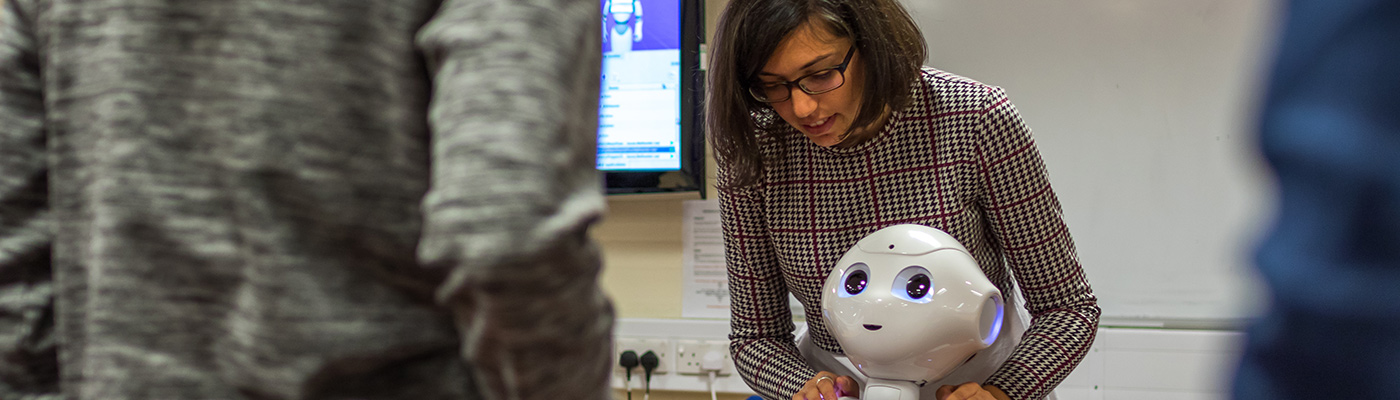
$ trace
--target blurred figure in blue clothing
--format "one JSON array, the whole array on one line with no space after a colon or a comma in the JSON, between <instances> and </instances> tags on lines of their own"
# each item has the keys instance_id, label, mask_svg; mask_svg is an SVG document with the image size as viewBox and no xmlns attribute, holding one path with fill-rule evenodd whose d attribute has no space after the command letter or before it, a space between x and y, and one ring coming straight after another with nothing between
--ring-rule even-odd
<instances>
[{"instance_id":1,"label":"blurred figure in blue clothing","mask_svg":"<svg viewBox=\"0 0 1400 400\"><path fill-rule=\"evenodd\" d=\"M1238 399L1400 399L1400 0L1290 0L1281 44L1263 110L1261 141L1264 154L1277 175L1281 199L1279 212L1257 252L1257 265L1272 294L1271 308L1249 328L1243 359L1235 381L1234 396Z\"/></svg>"}]
</instances>

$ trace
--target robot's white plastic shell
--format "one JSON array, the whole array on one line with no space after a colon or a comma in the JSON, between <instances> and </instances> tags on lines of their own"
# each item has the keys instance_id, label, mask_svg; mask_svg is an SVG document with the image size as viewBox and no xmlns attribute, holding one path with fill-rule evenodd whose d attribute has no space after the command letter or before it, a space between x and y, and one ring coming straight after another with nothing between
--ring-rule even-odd
<instances>
[{"instance_id":1,"label":"robot's white plastic shell","mask_svg":"<svg viewBox=\"0 0 1400 400\"><path fill-rule=\"evenodd\" d=\"M850 360L862 373L871 378L920 382L938 380L994 342L1001 328L1004 306L1001 293L986 277L966 248L949 234L934 228L919 225L905 224L883 228L862 239L840 259L826 281L821 302L824 320ZM915 299L906 290L910 277L925 272L931 283L926 296ZM846 279L858 269L869 275L864 289L852 295L846 288Z\"/></svg>"}]
</instances>

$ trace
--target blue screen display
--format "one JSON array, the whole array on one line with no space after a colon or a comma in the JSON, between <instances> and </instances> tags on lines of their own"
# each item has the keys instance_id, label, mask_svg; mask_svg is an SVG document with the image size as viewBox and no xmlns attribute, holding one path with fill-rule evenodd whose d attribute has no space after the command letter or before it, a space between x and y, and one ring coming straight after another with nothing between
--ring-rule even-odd
<instances>
[{"instance_id":1,"label":"blue screen display","mask_svg":"<svg viewBox=\"0 0 1400 400\"><path fill-rule=\"evenodd\" d=\"M602 14L603 56L597 168L605 171L677 170L681 168L681 84L680 19L679 0L602 0Z\"/></svg>"}]
</instances>

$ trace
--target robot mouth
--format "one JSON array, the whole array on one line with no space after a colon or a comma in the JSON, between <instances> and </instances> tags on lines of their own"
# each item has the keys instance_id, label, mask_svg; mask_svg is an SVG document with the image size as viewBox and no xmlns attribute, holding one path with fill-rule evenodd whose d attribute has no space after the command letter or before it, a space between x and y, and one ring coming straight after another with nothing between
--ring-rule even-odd
<instances>
[{"instance_id":1,"label":"robot mouth","mask_svg":"<svg viewBox=\"0 0 1400 400\"><path fill-rule=\"evenodd\" d=\"M864 324L863 327L868 330L871 331L876 331L881 329L883 325L868 324Z\"/></svg>"}]
</instances>

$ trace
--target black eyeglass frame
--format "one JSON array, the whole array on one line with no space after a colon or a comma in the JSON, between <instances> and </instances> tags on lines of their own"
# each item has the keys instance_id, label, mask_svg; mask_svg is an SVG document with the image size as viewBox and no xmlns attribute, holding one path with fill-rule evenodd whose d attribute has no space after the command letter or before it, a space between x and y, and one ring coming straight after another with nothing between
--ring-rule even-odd
<instances>
[{"instance_id":1,"label":"black eyeglass frame","mask_svg":"<svg viewBox=\"0 0 1400 400\"><path fill-rule=\"evenodd\" d=\"M844 57L842 63L836 66L816 71L802 76L790 81L767 83L763 83L763 85L775 84L779 85L786 86L788 90L788 95L780 100L767 100L759 93L763 90L760 85L750 85L748 89L749 94L756 100L765 103L779 103L791 99L791 91L795 87L809 95L816 95L826 93L838 89L844 85L845 81L844 73L853 57L856 48L853 44ZM813 92L809 90L800 84L801 81L810 77L820 74L828 72L833 70L837 71L841 76L842 82L834 87L825 90Z\"/></svg>"}]
</instances>

